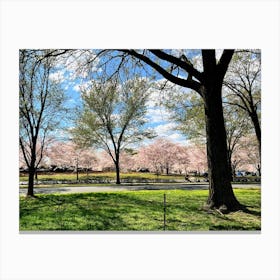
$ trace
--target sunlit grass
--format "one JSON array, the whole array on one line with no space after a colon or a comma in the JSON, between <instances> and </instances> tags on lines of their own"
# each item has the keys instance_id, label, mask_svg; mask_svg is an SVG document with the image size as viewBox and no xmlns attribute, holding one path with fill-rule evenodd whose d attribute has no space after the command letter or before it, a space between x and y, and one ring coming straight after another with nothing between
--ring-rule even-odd
<instances>
[{"instance_id":1,"label":"sunlit grass","mask_svg":"<svg viewBox=\"0 0 280 280\"><path fill-rule=\"evenodd\" d=\"M234 191L240 202L247 205L251 213L238 212L222 215L217 212L208 213L201 209L207 198L208 191L204 190L200 190L186 191L182 190L156 191L130 191L103 193L90 193L55 195L38 195L38 199L27 199L24 197L20 197L20 230L25 231L34 230L38 231L43 230L74 230L131 231L163 231L163 194L165 193L167 198L166 217L166 230L173 231L198 231L221 230L260 230L261 224L260 190L246 190L236 189Z\"/></svg>"},{"instance_id":2,"label":"sunlit grass","mask_svg":"<svg viewBox=\"0 0 280 280\"><path fill-rule=\"evenodd\" d=\"M183 180L185 176L181 175L157 175L153 173L147 173L134 172L130 173L121 173L120 176L122 180L135 179L145 179L150 180L165 179L174 180L179 179ZM38 174L38 180L48 180L46 181L56 180L60 181L67 180L76 180L76 173L72 172L74 173L58 173L42 174ZM88 175L84 173L80 173L79 175L79 179L82 180L94 179L115 180L116 176L116 172L102 172L98 173L89 173ZM20 180L23 181L27 181L29 176L25 175L24 176L20 176Z\"/></svg>"}]
</instances>

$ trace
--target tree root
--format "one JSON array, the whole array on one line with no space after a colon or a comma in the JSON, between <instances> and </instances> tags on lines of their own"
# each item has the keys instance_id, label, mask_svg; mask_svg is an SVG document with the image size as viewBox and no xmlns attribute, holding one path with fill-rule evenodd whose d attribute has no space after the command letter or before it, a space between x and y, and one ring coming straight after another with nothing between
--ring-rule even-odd
<instances>
[{"instance_id":1,"label":"tree root","mask_svg":"<svg viewBox=\"0 0 280 280\"><path fill-rule=\"evenodd\" d=\"M28 199L37 199L39 198L35 195L34 194L32 195L27 194L26 197Z\"/></svg>"},{"instance_id":2,"label":"tree root","mask_svg":"<svg viewBox=\"0 0 280 280\"><path fill-rule=\"evenodd\" d=\"M248 213L248 210L246 206L241 204L237 204L233 206L226 206L225 204L219 205L221 206L216 206L213 204L205 204L202 208L202 210L206 211L209 213L213 213L214 211L218 213L223 216L230 213L240 211Z\"/></svg>"}]
</instances>

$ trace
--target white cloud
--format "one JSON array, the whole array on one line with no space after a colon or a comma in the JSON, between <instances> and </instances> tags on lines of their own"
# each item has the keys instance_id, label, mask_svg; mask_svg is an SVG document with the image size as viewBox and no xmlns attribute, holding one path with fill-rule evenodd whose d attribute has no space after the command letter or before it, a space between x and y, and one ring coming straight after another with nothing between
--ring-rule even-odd
<instances>
[{"instance_id":1,"label":"white cloud","mask_svg":"<svg viewBox=\"0 0 280 280\"><path fill-rule=\"evenodd\" d=\"M176 125L175 123L169 122L170 123L161 124L155 127L154 129L156 133L160 136L166 136L172 134L174 129L175 129Z\"/></svg>"},{"instance_id":2,"label":"white cloud","mask_svg":"<svg viewBox=\"0 0 280 280\"><path fill-rule=\"evenodd\" d=\"M148 107L152 107L157 106L158 103L160 99L160 92L157 90L152 89L148 99L147 104Z\"/></svg>"},{"instance_id":3,"label":"white cloud","mask_svg":"<svg viewBox=\"0 0 280 280\"><path fill-rule=\"evenodd\" d=\"M80 92L80 84L76 84L73 88L74 91L79 92Z\"/></svg>"},{"instance_id":4,"label":"white cloud","mask_svg":"<svg viewBox=\"0 0 280 280\"><path fill-rule=\"evenodd\" d=\"M89 88L91 84L91 81L87 81L85 82L79 83L74 86L73 89L75 91L79 93Z\"/></svg>"},{"instance_id":5,"label":"white cloud","mask_svg":"<svg viewBox=\"0 0 280 280\"><path fill-rule=\"evenodd\" d=\"M57 59L56 66L57 69L64 69L65 72L67 72L69 77L73 79L79 78L83 78L87 77L90 73L97 70L97 65L99 61L99 60L96 56L92 50L88 49L89 50L81 49L83 50L78 49L77 50L69 52L65 55L61 56Z\"/></svg>"},{"instance_id":6,"label":"white cloud","mask_svg":"<svg viewBox=\"0 0 280 280\"><path fill-rule=\"evenodd\" d=\"M223 52L223 49L216 49L216 61L219 61Z\"/></svg>"},{"instance_id":7,"label":"white cloud","mask_svg":"<svg viewBox=\"0 0 280 280\"><path fill-rule=\"evenodd\" d=\"M170 113L166 110L164 108L158 107L149 107L147 111L147 116L146 114L147 120L148 118L150 122L155 122L155 123L159 122L166 121L169 119L170 115Z\"/></svg>"},{"instance_id":8,"label":"white cloud","mask_svg":"<svg viewBox=\"0 0 280 280\"><path fill-rule=\"evenodd\" d=\"M203 67L202 58L201 54L199 54L195 56L191 59L195 69L196 69L201 72L203 72Z\"/></svg>"},{"instance_id":9,"label":"white cloud","mask_svg":"<svg viewBox=\"0 0 280 280\"><path fill-rule=\"evenodd\" d=\"M177 132L173 133L167 137L170 141L178 143L182 143L186 144L186 140L187 141L185 136L179 133L175 133Z\"/></svg>"},{"instance_id":10,"label":"white cloud","mask_svg":"<svg viewBox=\"0 0 280 280\"><path fill-rule=\"evenodd\" d=\"M183 135L176 130L176 123L172 122L167 122L165 123L164 123L154 127L154 131L156 132L158 138L163 138L175 143L187 144L186 143L186 136Z\"/></svg>"},{"instance_id":11,"label":"white cloud","mask_svg":"<svg viewBox=\"0 0 280 280\"><path fill-rule=\"evenodd\" d=\"M64 81L64 75L65 71L63 70L59 70L55 72L50 74L49 77L50 80L57 83L60 83Z\"/></svg>"},{"instance_id":12,"label":"white cloud","mask_svg":"<svg viewBox=\"0 0 280 280\"><path fill-rule=\"evenodd\" d=\"M171 55L178 57L179 57L185 53L185 50L183 49L171 49Z\"/></svg>"}]
</instances>

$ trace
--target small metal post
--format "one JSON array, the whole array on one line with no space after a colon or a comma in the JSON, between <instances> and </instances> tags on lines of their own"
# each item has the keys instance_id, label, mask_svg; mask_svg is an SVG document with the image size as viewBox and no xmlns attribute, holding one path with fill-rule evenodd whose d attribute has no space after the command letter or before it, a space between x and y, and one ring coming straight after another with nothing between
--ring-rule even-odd
<instances>
[{"instance_id":1,"label":"small metal post","mask_svg":"<svg viewBox=\"0 0 280 280\"><path fill-rule=\"evenodd\" d=\"M164 204L163 202L164 206L164 232L166 229L166 194L164 194Z\"/></svg>"}]
</instances>

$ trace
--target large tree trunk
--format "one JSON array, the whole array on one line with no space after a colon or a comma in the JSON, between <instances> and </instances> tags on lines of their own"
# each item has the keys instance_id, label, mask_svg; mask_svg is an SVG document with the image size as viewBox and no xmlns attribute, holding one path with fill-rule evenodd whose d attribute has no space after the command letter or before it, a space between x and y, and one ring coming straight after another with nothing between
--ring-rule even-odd
<instances>
[{"instance_id":1,"label":"large tree trunk","mask_svg":"<svg viewBox=\"0 0 280 280\"><path fill-rule=\"evenodd\" d=\"M174 64L188 73L187 79L183 79L173 75L163 67L157 63L147 55L138 53L134 50L125 50L123 51L143 61L155 69L159 73L168 80L173 83L197 91L203 97L206 117L207 143L207 154L208 160L210 188L208 202L208 206L215 208L224 208L228 211L239 209L242 207L235 197L232 188L230 180L227 156L226 134L225 129L223 114L221 92L223 80L229 64L232 58L234 50L224 50L218 62L216 58L215 50L202 50L202 59L204 71L202 73L193 67L186 57L179 59L161 50L150 50L151 53L163 60Z\"/></svg>"},{"instance_id":2,"label":"large tree trunk","mask_svg":"<svg viewBox=\"0 0 280 280\"><path fill-rule=\"evenodd\" d=\"M207 154L209 173L209 196L207 202L207 206L210 208L217 208L226 212L241 209L241 205L237 200L233 192L231 184L231 177L227 154L226 133L224 121L221 92L221 86L213 83L211 87L205 88L204 97L204 103L206 124L207 146Z\"/></svg>"},{"instance_id":3,"label":"large tree trunk","mask_svg":"<svg viewBox=\"0 0 280 280\"><path fill-rule=\"evenodd\" d=\"M206 125L207 154L209 177L209 194L207 202L207 208L216 208L223 212L228 212L237 210L243 208L236 198L232 189L229 163L227 155L227 142L222 102L222 85L224 76L229 62L231 58L232 52L228 53L227 57L222 57L218 66L217 64L214 50L202 50L202 54L204 71L204 76L203 85L201 90L201 94L204 100L205 117Z\"/></svg>"}]
</instances>

